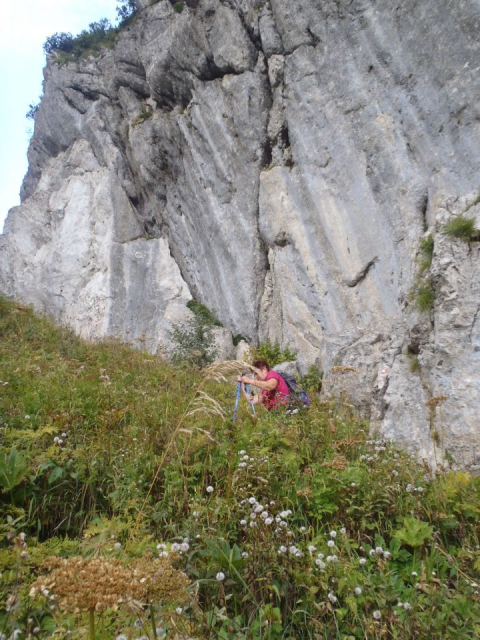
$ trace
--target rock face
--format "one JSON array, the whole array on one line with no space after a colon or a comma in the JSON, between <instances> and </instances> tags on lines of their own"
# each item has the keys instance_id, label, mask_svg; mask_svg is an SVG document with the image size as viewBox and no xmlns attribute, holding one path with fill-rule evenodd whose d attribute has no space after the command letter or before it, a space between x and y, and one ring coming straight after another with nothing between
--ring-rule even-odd
<instances>
[{"instance_id":1,"label":"rock face","mask_svg":"<svg viewBox=\"0 0 480 640\"><path fill-rule=\"evenodd\" d=\"M480 111L477 98L480 87L480 10L475 0L406 0L402 3L357 0L305 1L275 0L190 1L179 14L167 0L139 3L138 19L121 33L115 49L93 58L61 65L50 55L45 71L44 91L29 152L29 169L22 188L22 205L10 212L0 244L0 291L48 311L89 339L112 334L156 351L167 347L169 327L187 316L186 302L193 297L211 309L227 329L251 342L271 340L298 351L300 370L314 364L323 369L333 391L342 366L353 368L348 385L358 403L370 408L373 428L404 443L432 466L448 463L475 468L480 444L476 415L480 397L479 242L448 237L443 225L459 214L479 219ZM420 314L413 298L421 276L417 258L421 239L431 234L434 240L433 263L423 274L434 295L433 307Z\"/></svg>"}]
</instances>

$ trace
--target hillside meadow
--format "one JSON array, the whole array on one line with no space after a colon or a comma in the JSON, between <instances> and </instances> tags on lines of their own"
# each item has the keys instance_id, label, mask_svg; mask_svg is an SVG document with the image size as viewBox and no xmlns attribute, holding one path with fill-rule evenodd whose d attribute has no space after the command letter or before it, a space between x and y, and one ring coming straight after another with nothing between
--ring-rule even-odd
<instances>
[{"instance_id":1,"label":"hillside meadow","mask_svg":"<svg viewBox=\"0 0 480 640\"><path fill-rule=\"evenodd\" d=\"M436 475L388 442L376 437L348 400L348 379L342 399L319 397L312 388L310 408L295 413L258 411L254 417L245 402L232 422L239 362L221 363L200 370L180 363L175 366L150 354L113 341L89 344L21 306L0 298L0 638L171 639L315 640L394 639L468 639L480 637L480 480L465 472L446 469Z\"/></svg>"}]
</instances>

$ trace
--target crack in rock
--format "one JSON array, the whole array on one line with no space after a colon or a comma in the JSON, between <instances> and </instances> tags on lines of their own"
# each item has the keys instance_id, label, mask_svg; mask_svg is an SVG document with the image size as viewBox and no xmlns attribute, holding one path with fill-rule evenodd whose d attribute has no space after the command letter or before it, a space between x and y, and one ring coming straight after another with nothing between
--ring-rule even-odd
<instances>
[{"instance_id":1,"label":"crack in rock","mask_svg":"<svg viewBox=\"0 0 480 640\"><path fill-rule=\"evenodd\" d=\"M344 284L348 287L352 288L356 286L364 280L370 270L375 264L380 259L376 256L370 260L363 269L356 274L353 278L344 278Z\"/></svg>"}]
</instances>

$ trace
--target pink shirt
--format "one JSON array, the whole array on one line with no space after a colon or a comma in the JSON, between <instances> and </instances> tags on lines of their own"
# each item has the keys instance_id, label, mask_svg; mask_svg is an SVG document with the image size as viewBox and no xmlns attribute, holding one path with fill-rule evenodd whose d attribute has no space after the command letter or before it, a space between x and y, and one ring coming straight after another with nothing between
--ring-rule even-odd
<instances>
[{"instance_id":1,"label":"pink shirt","mask_svg":"<svg viewBox=\"0 0 480 640\"><path fill-rule=\"evenodd\" d=\"M270 370L267 374L265 381L267 381L274 378L279 382L275 390L271 391L266 390L262 390L262 401L268 410L276 409L281 405L287 404L286 398L289 394L288 386L280 374L273 370Z\"/></svg>"}]
</instances>

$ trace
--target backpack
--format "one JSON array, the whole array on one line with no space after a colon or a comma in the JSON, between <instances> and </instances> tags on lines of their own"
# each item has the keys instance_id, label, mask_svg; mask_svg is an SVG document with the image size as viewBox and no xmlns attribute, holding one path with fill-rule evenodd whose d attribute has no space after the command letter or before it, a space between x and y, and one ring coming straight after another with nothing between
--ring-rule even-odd
<instances>
[{"instance_id":1,"label":"backpack","mask_svg":"<svg viewBox=\"0 0 480 640\"><path fill-rule=\"evenodd\" d=\"M289 396L291 404L297 404L307 406L310 404L310 400L309 396L306 391L300 388L294 376L285 372L281 372L280 375L284 380L289 390Z\"/></svg>"}]
</instances>

